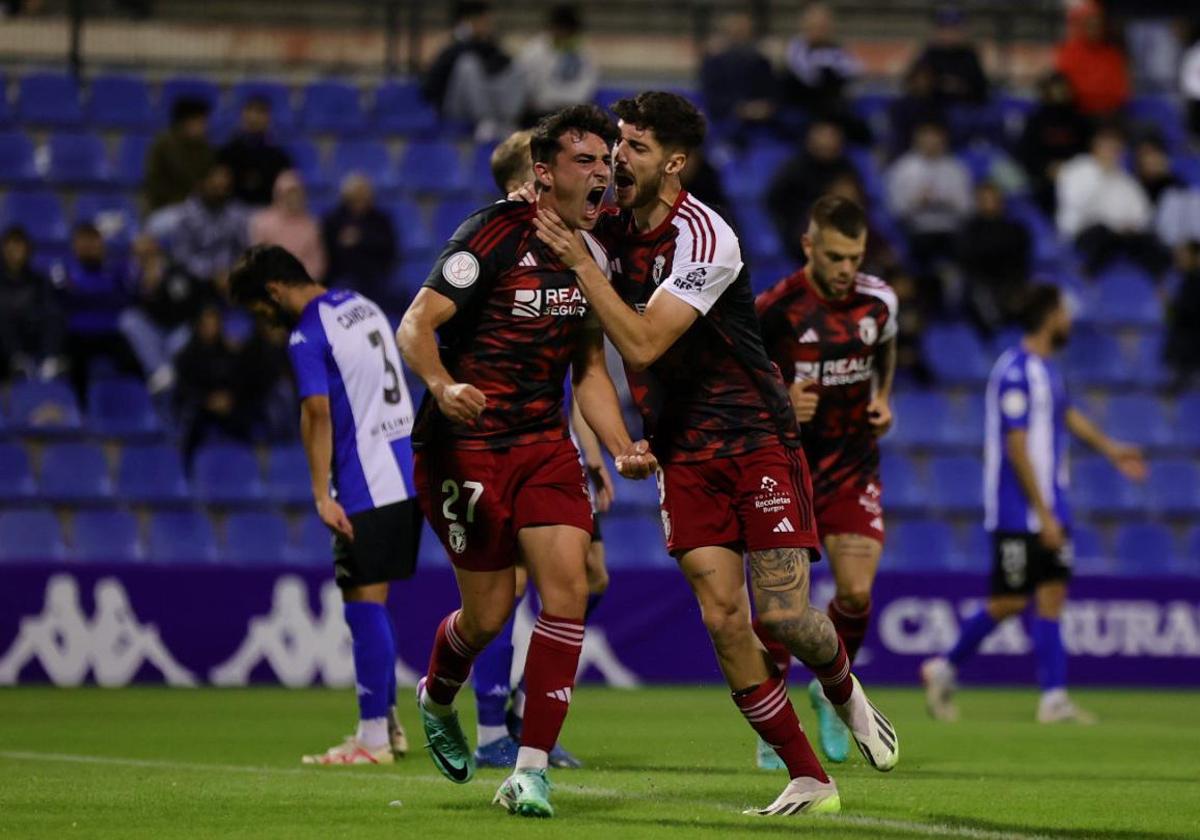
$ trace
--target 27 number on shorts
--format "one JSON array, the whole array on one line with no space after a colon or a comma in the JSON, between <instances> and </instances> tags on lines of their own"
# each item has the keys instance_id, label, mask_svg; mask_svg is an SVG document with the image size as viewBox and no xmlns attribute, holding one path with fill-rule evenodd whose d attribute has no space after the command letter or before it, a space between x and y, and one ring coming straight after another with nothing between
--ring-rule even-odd
<instances>
[{"instance_id":1,"label":"27 number on shorts","mask_svg":"<svg viewBox=\"0 0 1200 840\"><path fill-rule=\"evenodd\" d=\"M443 518L449 522L458 522L458 514L453 511L452 507L460 498L460 485L452 479L447 479L442 484L442 491L446 496L442 508ZM466 521L469 525L474 522L475 507L484 490L484 484L474 481L465 481L461 483L461 489L471 491L466 506Z\"/></svg>"}]
</instances>

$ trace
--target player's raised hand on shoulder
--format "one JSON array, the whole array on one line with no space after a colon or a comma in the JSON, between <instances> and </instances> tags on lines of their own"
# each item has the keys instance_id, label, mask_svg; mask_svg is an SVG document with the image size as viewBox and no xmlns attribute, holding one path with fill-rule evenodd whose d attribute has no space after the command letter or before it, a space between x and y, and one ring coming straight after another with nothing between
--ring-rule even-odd
<instances>
[{"instance_id":1,"label":"player's raised hand on shoulder","mask_svg":"<svg viewBox=\"0 0 1200 840\"><path fill-rule=\"evenodd\" d=\"M354 536L353 526L341 505L331 497L326 496L316 501L316 508L319 516L323 523L333 531L347 539L353 542Z\"/></svg>"},{"instance_id":2,"label":"player's raised hand on shoulder","mask_svg":"<svg viewBox=\"0 0 1200 840\"><path fill-rule=\"evenodd\" d=\"M432 390L439 408L446 417L457 423L472 423L486 407L486 397L478 388L466 383L452 383Z\"/></svg>"},{"instance_id":3,"label":"player's raised hand on shoulder","mask_svg":"<svg viewBox=\"0 0 1200 840\"><path fill-rule=\"evenodd\" d=\"M789 388L789 394L798 422L803 423L811 421L817 410L819 402L819 394L816 389L818 384L817 380L810 378L794 381Z\"/></svg>"},{"instance_id":4,"label":"player's raised hand on shoulder","mask_svg":"<svg viewBox=\"0 0 1200 840\"><path fill-rule=\"evenodd\" d=\"M510 201L523 201L530 204L536 203L537 195L533 181L527 181L518 188L507 194L506 198Z\"/></svg>"},{"instance_id":5,"label":"player's raised hand on shoulder","mask_svg":"<svg viewBox=\"0 0 1200 840\"><path fill-rule=\"evenodd\" d=\"M615 497L615 489L612 478L603 462L594 465L589 464L586 469L592 485L596 510L600 513L606 513L610 510Z\"/></svg>"},{"instance_id":6,"label":"player's raised hand on shoulder","mask_svg":"<svg viewBox=\"0 0 1200 840\"><path fill-rule=\"evenodd\" d=\"M1146 480L1148 471L1142 452L1138 447L1118 441L1114 441L1109 444L1106 453L1109 459L1121 474L1128 479L1139 483Z\"/></svg>"},{"instance_id":7,"label":"player's raised hand on shoulder","mask_svg":"<svg viewBox=\"0 0 1200 840\"><path fill-rule=\"evenodd\" d=\"M554 211L541 207L537 212L534 223L539 239L551 249L563 264L570 268L574 268L590 257L587 249L577 233L568 228Z\"/></svg>"},{"instance_id":8,"label":"player's raised hand on shoulder","mask_svg":"<svg viewBox=\"0 0 1200 840\"><path fill-rule=\"evenodd\" d=\"M873 433L877 437L881 437L889 431L893 422L893 415L887 399L877 396L872 398L867 408L868 420Z\"/></svg>"},{"instance_id":9,"label":"player's raised hand on shoulder","mask_svg":"<svg viewBox=\"0 0 1200 840\"><path fill-rule=\"evenodd\" d=\"M644 440L640 440L631 444L626 450L615 457L615 464L619 474L628 479L638 480L647 478L655 474L658 468L657 460L651 451L648 442Z\"/></svg>"}]
</instances>

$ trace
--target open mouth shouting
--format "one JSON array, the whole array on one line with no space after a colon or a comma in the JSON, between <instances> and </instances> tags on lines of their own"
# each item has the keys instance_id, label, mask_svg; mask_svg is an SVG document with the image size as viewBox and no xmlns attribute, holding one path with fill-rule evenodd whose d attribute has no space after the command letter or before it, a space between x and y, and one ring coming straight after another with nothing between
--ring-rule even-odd
<instances>
[{"instance_id":1,"label":"open mouth shouting","mask_svg":"<svg viewBox=\"0 0 1200 840\"><path fill-rule=\"evenodd\" d=\"M625 207L633 198L635 193L636 183L633 174L625 169L618 167L615 172L614 177L615 191L618 203Z\"/></svg>"},{"instance_id":2,"label":"open mouth shouting","mask_svg":"<svg viewBox=\"0 0 1200 840\"><path fill-rule=\"evenodd\" d=\"M583 213L583 219L589 222L593 222L598 218L606 190L606 186L600 185L589 190L585 197Z\"/></svg>"}]
</instances>

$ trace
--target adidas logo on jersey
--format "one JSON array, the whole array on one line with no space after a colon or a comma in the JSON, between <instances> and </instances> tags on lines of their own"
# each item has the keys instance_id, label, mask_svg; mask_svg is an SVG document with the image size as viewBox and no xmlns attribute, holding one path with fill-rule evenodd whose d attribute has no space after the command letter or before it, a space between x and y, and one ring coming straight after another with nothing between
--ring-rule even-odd
<instances>
[{"instance_id":1,"label":"adidas logo on jersey","mask_svg":"<svg viewBox=\"0 0 1200 840\"><path fill-rule=\"evenodd\" d=\"M572 695L572 689L568 687L548 692L547 692L546 696L552 699L555 699L565 703L569 703Z\"/></svg>"},{"instance_id":2,"label":"adidas logo on jersey","mask_svg":"<svg viewBox=\"0 0 1200 840\"><path fill-rule=\"evenodd\" d=\"M814 328L810 327L807 331L802 334L798 341L799 344L815 343L819 343L819 337Z\"/></svg>"},{"instance_id":3,"label":"adidas logo on jersey","mask_svg":"<svg viewBox=\"0 0 1200 840\"><path fill-rule=\"evenodd\" d=\"M521 259L517 265L528 267L534 267L538 265L532 251L528 251Z\"/></svg>"},{"instance_id":4,"label":"adidas logo on jersey","mask_svg":"<svg viewBox=\"0 0 1200 840\"><path fill-rule=\"evenodd\" d=\"M789 518L785 516L773 529L773 533L794 533L795 529Z\"/></svg>"}]
</instances>

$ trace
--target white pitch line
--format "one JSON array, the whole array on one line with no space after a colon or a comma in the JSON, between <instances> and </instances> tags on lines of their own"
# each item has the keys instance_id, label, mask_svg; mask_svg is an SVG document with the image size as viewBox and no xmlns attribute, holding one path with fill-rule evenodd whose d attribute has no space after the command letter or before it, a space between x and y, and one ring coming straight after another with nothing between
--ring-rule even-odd
<instances>
[{"instance_id":1,"label":"white pitch line","mask_svg":"<svg viewBox=\"0 0 1200 840\"><path fill-rule=\"evenodd\" d=\"M360 784L364 781L398 783L446 784L442 776L420 775L370 776L362 773L347 774L325 771L315 767L311 768L239 765L47 752L0 750L0 759L68 763L186 771L202 771L293 776L320 773L322 777L348 779ZM962 838L966 840L1049 840L1046 835L1005 832L939 823L849 815L816 817L833 825L841 824L889 830L927 836ZM558 786L562 792L577 796L647 800L657 800L661 797L605 788L567 784ZM716 803L709 800L687 800L725 812L741 810L741 806L730 803ZM476 779L469 784L476 785L491 784L486 780Z\"/></svg>"}]
</instances>

